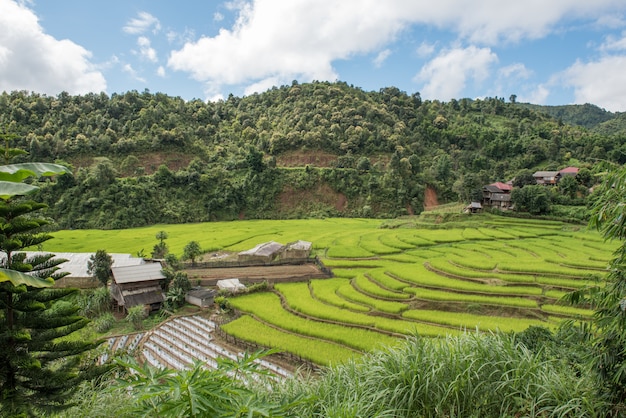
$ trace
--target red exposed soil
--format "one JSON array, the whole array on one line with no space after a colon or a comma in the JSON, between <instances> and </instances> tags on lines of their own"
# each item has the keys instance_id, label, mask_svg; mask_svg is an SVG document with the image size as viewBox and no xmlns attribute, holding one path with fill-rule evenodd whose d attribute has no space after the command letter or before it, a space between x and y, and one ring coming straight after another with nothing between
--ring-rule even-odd
<instances>
[{"instance_id":1,"label":"red exposed soil","mask_svg":"<svg viewBox=\"0 0 626 418\"><path fill-rule=\"evenodd\" d=\"M136 175L135 170L138 167L143 167L145 174L152 174L157 170L160 165L165 164L172 172L187 167L189 163L195 156L174 152L161 153L157 152L149 153L139 153L134 154L140 162L135 167L131 167L129 172L118 172L121 177ZM81 167L88 168L98 162L92 157L79 157L69 161L76 170ZM113 163L118 168L122 160Z\"/></svg>"},{"instance_id":2,"label":"red exposed soil","mask_svg":"<svg viewBox=\"0 0 626 418\"><path fill-rule=\"evenodd\" d=\"M431 187L427 187L425 191L424 204L424 210L430 210L434 208L439 205L438 204L437 195L435 189Z\"/></svg>"},{"instance_id":3,"label":"red exposed soil","mask_svg":"<svg viewBox=\"0 0 626 418\"><path fill-rule=\"evenodd\" d=\"M283 191L279 196L278 200L281 212L290 212L297 208L301 208L305 210L319 208L320 206L333 207L338 211L343 211L347 208L348 204L347 198L344 194L336 192L329 186L325 184L318 184L314 189L302 190L295 190L290 186L286 186Z\"/></svg>"},{"instance_id":4,"label":"red exposed soil","mask_svg":"<svg viewBox=\"0 0 626 418\"><path fill-rule=\"evenodd\" d=\"M328 167L332 166L332 163L337 160L337 156L323 151L316 150L314 151L293 151L285 153L276 158L277 166L288 167L302 167L307 165L312 165L318 167Z\"/></svg>"}]
</instances>

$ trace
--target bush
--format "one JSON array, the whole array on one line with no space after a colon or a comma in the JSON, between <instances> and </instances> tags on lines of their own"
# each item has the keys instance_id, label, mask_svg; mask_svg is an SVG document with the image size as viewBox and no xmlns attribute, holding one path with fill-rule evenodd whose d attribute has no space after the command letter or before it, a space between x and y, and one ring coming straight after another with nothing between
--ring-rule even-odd
<instances>
[{"instance_id":1,"label":"bush","mask_svg":"<svg viewBox=\"0 0 626 418\"><path fill-rule=\"evenodd\" d=\"M110 330L115 323L115 319L112 313L108 312L103 314L99 317L95 319L93 323L95 330L99 333L104 333Z\"/></svg>"},{"instance_id":2,"label":"bush","mask_svg":"<svg viewBox=\"0 0 626 418\"><path fill-rule=\"evenodd\" d=\"M143 329L143 321L147 316L146 308L142 305L138 305L128 309L128 314L126 318L126 321L132 324L135 330L139 330Z\"/></svg>"}]
</instances>

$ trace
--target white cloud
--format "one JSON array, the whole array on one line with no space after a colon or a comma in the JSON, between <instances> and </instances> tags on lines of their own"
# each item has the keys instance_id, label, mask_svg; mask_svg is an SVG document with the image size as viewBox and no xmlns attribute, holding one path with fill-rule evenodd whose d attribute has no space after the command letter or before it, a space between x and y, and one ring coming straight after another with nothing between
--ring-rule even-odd
<instances>
[{"instance_id":1,"label":"white cloud","mask_svg":"<svg viewBox=\"0 0 626 418\"><path fill-rule=\"evenodd\" d=\"M10 0L0 0L0 45L0 90L8 91L17 90L28 90L53 95L66 91L71 94L83 94L89 92L100 92L106 90L106 81L101 72L97 71L90 61L91 53L81 46L68 40L57 40L44 32L33 12L25 6Z\"/></svg>"},{"instance_id":2,"label":"white cloud","mask_svg":"<svg viewBox=\"0 0 626 418\"><path fill-rule=\"evenodd\" d=\"M161 29L160 21L155 17L149 13L143 11L138 13L138 17L132 19L123 27L123 31L129 34L142 34L152 29L152 33L156 33Z\"/></svg>"},{"instance_id":3,"label":"white cloud","mask_svg":"<svg viewBox=\"0 0 626 418\"><path fill-rule=\"evenodd\" d=\"M418 55L419 56L424 58L429 56L433 54L435 50L435 45L426 42L422 42L416 51Z\"/></svg>"},{"instance_id":4,"label":"white cloud","mask_svg":"<svg viewBox=\"0 0 626 418\"><path fill-rule=\"evenodd\" d=\"M157 75L160 77L164 77L166 76L166 72L164 67L163 66L159 66L157 69Z\"/></svg>"},{"instance_id":5,"label":"white cloud","mask_svg":"<svg viewBox=\"0 0 626 418\"><path fill-rule=\"evenodd\" d=\"M131 64L127 63L122 66L122 70L126 73L128 74L134 79L138 81L146 83L144 82L146 81L144 78L140 77L136 70L133 68Z\"/></svg>"},{"instance_id":6,"label":"white cloud","mask_svg":"<svg viewBox=\"0 0 626 418\"><path fill-rule=\"evenodd\" d=\"M316 0L305 0L297 2L277 2L269 0L258 0L253 4L236 4L240 9L239 16L232 30L222 29L216 37L202 37L196 42L186 44L182 49L172 52L168 64L171 69L189 72L194 79L217 85L244 83L248 84L274 77L281 79L309 81L313 79L326 80L336 80L338 75L331 65L334 60L348 58L355 54L370 52L390 41L404 25L398 19L395 11L389 9L385 3L372 0L361 1L357 7L351 2L320 2Z\"/></svg>"},{"instance_id":7,"label":"white cloud","mask_svg":"<svg viewBox=\"0 0 626 418\"><path fill-rule=\"evenodd\" d=\"M622 32L621 38L616 38L613 36L608 36L605 41L600 47L600 50L605 51L621 51L626 50L626 32Z\"/></svg>"},{"instance_id":8,"label":"white cloud","mask_svg":"<svg viewBox=\"0 0 626 418\"><path fill-rule=\"evenodd\" d=\"M536 85L535 89L528 94L525 94L520 97L518 97L518 101L523 102L538 104L545 104L547 99L550 94L550 91L545 85L541 84L537 86Z\"/></svg>"},{"instance_id":9,"label":"white cloud","mask_svg":"<svg viewBox=\"0 0 626 418\"><path fill-rule=\"evenodd\" d=\"M425 65L415 77L416 82L426 82L421 90L423 98L435 98L446 100L459 97L466 85L468 79L472 79L475 83L481 84L490 74L490 66L498 61L497 55L488 48L478 48L474 46L445 50Z\"/></svg>"},{"instance_id":10,"label":"white cloud","mask_svg":"<svg viewBox=\"0 0 626 418\"><path fill-rule=\"evenodd\" d=\"M285 84L287 80L282 80L276 77L270 77L268 78L247 86L244 92L245 95L251 95L255 93L260 93L266 91L272 87L281 84Z\"/></svg>"},{"instance_id":11,"label":"white cloud","mask_svg":"<svg viewBox=\"0 0 626 418\"><path fill-rule=\"evenodd\" d=\"M224 15L223 14L219 12L215 12L213 16L213 20L217 22L222 21L224 19Z\"/></svg>"},{"instance_id":12,"label":"white cloud","mask_svg":"<svg viewBox=\"0 0 626 418\"><path fill-rule=\"evenodd\" d=\"M576 103L592 103L611 111L617 111L621 112L626 111L626 70L626 56L622 55L616 56L607 56L602 58L597 61L585 63L578 61L561 74L563 84L574 88L575 100Z\"/></svg>"},{"instance_id":13,"label":"white cloud","mask_svg":"<svg viewBox=\"0 0 626 418\"><path fill-rule=\"evenodd\" d=\"M137 40L137 43L140 49L138 54L143 58L151 62L157 62L157 54L155 49L151 47L150 39L144 36L140 36Z\"/></svg>"},{"instance_id":14,"label":"white cloud","mask_svg":"<svg viewBox=\"0 0 626 418\"><path fill-rule=\"evenodd\" d=\"M391 55L392 51L389 49L385 49L381 51L380 51L375 58L374 57L373 63L376 68L380 68L384 63L387 58Z\"/></svg>"},{"instance_id":15,"label":"white cloud","mask_svg":"<svg viewBox=\"0 0 626 418\"><path fill-rule=\"evenodd\" d=\"M500 78L509 79L528 79L532 75L532 71L529 70L524 64L520 63L516 63L508 66L503 67L498 70L499 76Z\"/></svg>"},{"instance_id":16,"label":"white cloud","mask_svg":"<svg viewBox=\"0 0 626 418\"><path fill-rule=\"evenodd\" d=\"M204 36L172 52L167 65L175 71L183 71L214 89L220 90L224 85L252 84L266 79L334 80L340 77L332 66L335 61L384 49L404 30L413 24L453 32L461 42L484 46L540 38L557 29L564 20L582 18L596 21L620 10L626 11L626 3L622 0L551 0L531 0L512 2L497 0L473 0L471 6L459 0L439 0L435 6L428 2L405 0L341 0L307 0L280 2L273 0L235 0L225 4L226 9L235 12L237 19L231 29L222 29L215 37ZM433 53L434 47L424 42L416 51L423 57Z\"/></svg>"}]
</instances>

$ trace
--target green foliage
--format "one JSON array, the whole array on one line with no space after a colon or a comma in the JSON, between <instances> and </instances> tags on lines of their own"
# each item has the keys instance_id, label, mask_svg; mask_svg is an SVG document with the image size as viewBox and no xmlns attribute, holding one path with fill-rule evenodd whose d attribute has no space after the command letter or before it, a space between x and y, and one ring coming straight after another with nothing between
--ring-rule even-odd
<instances>
[{"instance_id":1,"label":"green foliage","mask_svg":"<svg viewBox=\"0 0 626 418\"><path fill-rule=\"evenodd\" d=\"M594 393L588 374L576 375L570 367L557 360L547 360L539 354L535 354L505 335L492 335L467 334L443 339L411 338L404 344L324 371L321 376L304 382L292 381L283 390L292 395L299 394L311 396L311 400L296 407L294 412L299 416L338 416L450 417L550 416L560 417L579 416L601 416L606 412L605 405Z\"/></svg>"},{"instance_id":2,"label":"green foliage","mask_svg":"<svg viewBox=\"0 0 626 418\"><path fill-rule=\"evenodd\" d=\"M70 289L47 289L37 286L31 287L29 282L18 284L6 281L0 284L0 413L4 416L14 416L58 409L62 409L76 384L98 372L98 368L90 368L86 363L82 363L82 354L98 345L88 341L65 340L67 336L87 325L88 320L78 314L79 307L64 299L77 291ZM37 245L51 238L39 229L48 222L38 218L36 212L43 206L32 202L8 200L0 202L0 250L6 254L1 267L6 270L29 274L34 279L57 279L66 275L57 271L64 259L53 259L54 255L46 254L27 256L22 250L32 245Z\"/></svg>"},{"instance_id":3,"label":"green foliage","mask_svg":"<svg viewBox=\"0 0 626 418\"><path fill-rule=\"evenodd\" d=\"M610 272L606 280L606 285L591 290L591 301L596 310L594 321L598 331L594 344L594 353L592 360L601 388L607 391L614 402L623 403L626 399L626 244L626 207L624 203L626 199L626 167L609 172L596 192L597 198L593 204L590 225L600 230L603 236L607 239L620 240L620 246L614 254L615 258L610 262Z\"/></svg>"},{"instance_id":4,"label":"green foliage","mask_svg":"<svg viewBox=\"0 0 626 418\"><path fill-rule=\"evenodd\" d=\"M545 186L539 185L529 185L525 187L514 189L511 194L511 201L515 206L516 210L530 213L536 215L544 214L548 212L550 207L550 199Z\"/></svg>"},{"instance_id":5,"label":"green foliage","mask_svg":"<svg viewBox=\"0 0 626 418\"><path fill-rule=\"evenodd\" d=\"M162 259L168 254L169 250L168 245L164 242L168 238L168 234L164 231L160 231L156 234L156 238L159 242L153 246L152 257L158 259Z\"/></svg>"},{"instance_id":6,"label":"green foliage","mask_svg":"<svg viewBox=\"0 0 626 418\"><path fill-rule=\"evenodd\" d=\"M93 323L95 330L99 333L104 333L108 331L112 328L115 323L115 318L111 312L106 312L95 319Z\"/></svg>"},{"instance_id":7,"label":"green foliage","mask_svg":"<svg viewBox=\"0 0 626 418\"><path fill-rule=\"evenodd\" d=\"M235 361L220 360L218 369L207 369L202 362L196 362L189 370L179 371L154 369L146 365L141 366L135 360L123 360L118 363L130 372L113 390L123 388L133 395L131 402L134 412L143 416L176 417L280 417L291 416L287 411L302 400L296 399L291 402L283 404L271 401L261 395L261 391L252 390L247 383L267 374L258 366L258 360L270 352L258 352Z\"/></svg>"},{"instance_id":8,"label":"green foliage","mask_svg":"<svg viewBox=\"0 0 626 418\"><path fill-rule=\"evenodd\" d=\"M1 93L0 112L21 137L15 138L15 145L32 151L30 157L18 156L21 162L65 160L79 167L73 175L64 175L41 188L38 195L50 206L49 213L65 228L122 228L167 223L231 220L244 216L253 219L337 216L393 217L422 211L425 185L437 190L440 203L474 196L477 186L514 177L521 170L534 170L576 159L585 165L599 158L624 163L624 137L607 128L602 135L562 123L563 115L548 116L545 109L504 102L501 98L451 100L447 102L420 100L393 87L370 93L341 82L316 82L284 86L259 94L217 102L187 101L157 93L131 91L123 94L48 97L26 92ZM577 124L583 117L591 119L589 127L603 120L619 121L621 117L592 107L587 114L569 106L566 111L579 116L570 120ZM102 157L89 167L89 158Z\"/></svg>"},{"instance_id":9,"label":"green foliage","mask_svg":"<svg viewBox=\"0 0 626 418\"><path fill-rule=\"evenodd\" d=\"M202 254L202 250L199 243L196 241L191 241L184 247L183 251L182 260L191 260L192 266L196 266L196 259Z\"/></svg>"},{"instance_id":10,"label":"green foliage","mask_svg":"<svg viewBox=\"0 0 626 418\"><path fill-rule=\"evenodd\" d=\"M111 306L111 295L107 287L100 287L91 291L86 291L82 293L78 300L79 306L80 304L82 314L90 318L95 318L110 310Z\"/></svg>"},{"instance_id":11,"label":"green foliage","mask_svg":"<svg viewBox=\"0 0 626 418\"><path fill-rule=\"evenodd\" d=\"M187 293L191 288L191 284L188 277L187 273L180 271L175 271L168 269L164 269L163 272L166 278L168 285L166 296L165 305L167 309L176 309L182 306L185 302L185 297Z\"/></svg>"},{"instance_id":12,"label":"green foliage","mask_svg":"<svg viewBox=\"0 0 626 418\"><path fill-rule=\"evenodd\" d=\"M87 264L88 269L88 273L98 280L105 288L112 274L111 269L113 261L110 255L104 250L97 250L95 254L91 255Z\"/></svg>"},{"instance_id":13,"label":"green foliage","mask_svg":"<svg viewBox=\"0 0 626 418\"><path fill-rule=\"evenodd\" d=\"M127 316L126 317L126 321L133 325L135 330L143 330L143 320L148 316L144 305L137 305L132 307L128 308Z\"/></svg>"}]
</instances>

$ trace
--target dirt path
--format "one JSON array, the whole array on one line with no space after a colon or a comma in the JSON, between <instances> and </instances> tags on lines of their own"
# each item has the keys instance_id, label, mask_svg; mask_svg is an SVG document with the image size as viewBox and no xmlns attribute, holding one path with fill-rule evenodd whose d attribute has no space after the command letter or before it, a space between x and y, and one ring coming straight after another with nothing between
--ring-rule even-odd
<instances>
[{"instance_id":1,"label":"dirt path","mask_svg":"<svg viewBox=\"0 0 626 418\"><path fill-rule=\"evenodd\" d=\"M217 281L222 279L237 278L244 282L258 282L266 280L272 282L307 280L311 278L326 277L318 268L315 264L305 264L303 265L264 266L244 267L222 268L207 268L189 269L185 271L188 275L192 283L196 280L200 280L202 285L214 285Z\"/></svg>"}]
</instances>

